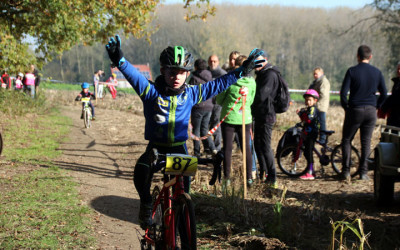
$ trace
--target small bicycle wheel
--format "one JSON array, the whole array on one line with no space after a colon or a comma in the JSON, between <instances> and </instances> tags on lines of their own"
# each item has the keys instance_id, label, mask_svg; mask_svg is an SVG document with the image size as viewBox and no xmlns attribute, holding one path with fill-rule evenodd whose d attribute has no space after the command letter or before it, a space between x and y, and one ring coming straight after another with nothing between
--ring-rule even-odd
<instances>
[{"instance_id":1,"label":"small bicycle wheel","mask_svg":"<svg viewBox=\"0 0 400 250\"><path fill-rule=\"evenodd\" d=\"M189 195L186 193L180 195L174 203L175 223L175 232L176 236L175 237L176 249L192 249L190 250L196 249L196 240L197 242L195 216L194 207L191 199Z\"/></svg>"},{"instance_id":2,"label":"small bicycle wheel","mask_svg":"<svg viewBox=\"0 0 400 250\"><path fill-rule=\"evenodd\" d=\"M87 109L85 109L84 112L84 124L86 128L90 128L91 124L91 114L89 110Z\"/></svg>"},{"instance_id":3,"label":"small bicycle wheel","mask_svg":"<svg viewBox=\"0 0 400 250\"><path fill-rule=\"evenodd\" d=\"M149 232L151 238L155 241L155 249L161 249L164 244L164 232L165 228L164 223L164 203L163 199L160 199L159 203L156 203L157 199L160 194L160 188L157 186L155 186L152 193L153 212L152 217L152 225L150 229L148 229L153 231Z\"/></svg>"},{"instance_id":4,"label":"small bicycle wheel","mask_svg":"<svg viewBox=\"0 0 400 250\"><path fill-rule=\"evenodd\" d=\"M295 161L295 160L298 144L289 144L285 146L284 146L277 156L277 159L278 165L282 172L288 175L293 177L298 176L300 176L306 173L307 169L307 161L304 155L304 149L302 146L300 149L299 155L297 161Z\"/></svg>"},{"instance_id":5,"label":"small bicycle wheel","mask_svg":"<svg viewBox=\"0 0 400 250\"><path fill-rule=\"evenodd\" d=\"M342 152L342 145L340 144L333 149L331 156L331 163L334 170L339 175L342 171L342 161L343 157ZM357 170L359 169L360 157L358 150L353 146L351 146L350 170L350 175L353 177L357 175L359 171Z\"/></svg>"}]
</instances>

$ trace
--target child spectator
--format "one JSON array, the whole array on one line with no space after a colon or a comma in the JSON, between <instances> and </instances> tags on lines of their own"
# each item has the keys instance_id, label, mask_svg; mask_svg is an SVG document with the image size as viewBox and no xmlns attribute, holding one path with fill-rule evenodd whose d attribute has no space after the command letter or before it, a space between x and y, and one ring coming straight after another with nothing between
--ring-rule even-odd
<instances>
[{"instance_id":1,"label":"child spectator","mask_svg":"<svg viewBox=\"0 0 400 250\"><path fill-rule=\"evenodd\" d=\"M308 172L304 175L299 178L306 180L315 180L315 173L313 167L313 150L315 142L318 138L320 122L319 121L319 112L317 108L316 109L316 104L319 98L319 95L317 91L313 89L308 89L304 95L305 103L306 107L297 112L303 124L303 129L305 137L303 142L304 144L304 155L306 158L308 166Z\"/></svg>"},{"instance_id":2,"label":"child spectator","mask_svg":"<svg viewBox=\"0 0 400 250\"><path fill-rule=\"evenodd\" d=\"M78 96L76 97L75 101L79 101L83 98L81 97L93 97L93 99L96 99L95 95L89 91L89 84L85 82L81 85L82 90ZM88 104L90 106L92 113L92 120L95 120L95 112L93 104L92 104L90 100ZM81 118L82 120L83 118L83 113L82 111ZM82 108L84 105L84 103L82 103Z\"/></svg>"},{"instance_id":3,"label":"child spectator","mask_svg":"<svg viewBox=\"0 0 400 250\"><path fill-rule=\"evenodd\" d=\"M35 96L35 77L32 71L30 69L25 75L23 79L24 87L25 85L25 90L26 92L30 92L32 98L36 97Z\"/></svg>"},{"instance_id":4,"label":"child spectator","mask_svg":"<svg viewBox=\"0 0 400 250\"><path fill-rule=\"evenodd\" d=\"M108 80L106 82L111 84L107 84L108 89L109 89L113 99L117 98L116 97L117 91L115 87L118 83L117 79L116 78L116 74L114 73L112 73L112 77L111 75Z\"/></svg>"},{"instance_id":5,"label":"child spectator","mask_svg":"<svg viewBox=\"0 0 400 250\"><path fill-rule=\"evenodd\" d=\"M1 87L4 88L11 88L11 79L6 70L4 70L4 73L2 75L0 81L1 79Z\"/></svg>"},{"instance_id":6,"label":"child spectator","mask_svg":"<svg viewBox=\"0 0 400 250\"><path fill-rule=\"evenodd\" d=\"M20 72L20 74L19 72L14 82L14 86L15 90L22 90L23 86L22 80L24 76L24 74Z\"/></svg>"}]
</instances>

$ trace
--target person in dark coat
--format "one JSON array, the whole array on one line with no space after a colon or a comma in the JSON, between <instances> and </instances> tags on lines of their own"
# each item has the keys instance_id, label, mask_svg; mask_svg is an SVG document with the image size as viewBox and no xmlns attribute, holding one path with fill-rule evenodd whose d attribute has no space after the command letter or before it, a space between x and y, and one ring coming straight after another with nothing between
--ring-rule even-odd
<instances>
[{"instance_id":1,"label":"person in dark coat","mask_svg":"<svg viewBox=\"0 0 400 250\"><path fill-rule=\"evenodd\" d=\"M265 59L265 61L260 68L255 68L256 78L256 92L253 104L251 108L254 119L254 144L260 168L260 179L262 180L266 179L266 182L269 187L274 189L278 187L276 179L276 172L273 152L271 146L272 129L276 121L276 114L272 102L275 99L279 85L279 80L276 70L279 71L276 67L268 63L268 57L266 52L262 51L262 55L257 59ZM275 70L271 70L273 67Z\"/></svg>"},{"instance_id":2,"label":"person in dark coat","mask_svg":"<svg viewBox=\"0 0 400 250\"><path fill-rule=\"evenodd\" d=\"M387 115L387 125L391 126L400 127L400 61L397 66L397 76L391 79L392 80L394 84L392 88L391 94L385 101L380 110L383 114L384 115L379 117L384 119Z\"/></svg>"},{"instance_id":3,"label":"person in dark coat","mask_svg":"<svg viewBox=\"0 0 400 250\"><path fill-rule=\"evenodd\" d=\"M210 119L214 105L211 98L192 107L191 117L191 121L193 128L193 134L197 137L202 137L207 135L209 128ZM195 69L189 82L190 85L199 85L212 80L212 76L211 72L207 68L207 62L202 59L197 59L194 64ZM212 153L216 155L217 151L215 147L214 142L211 136L204 140L202 140L204 149L208 149ZM194 154L197 158L201 156L200 147L200 140L193 140L194 148Z\"/></svg>"}]
</instances>

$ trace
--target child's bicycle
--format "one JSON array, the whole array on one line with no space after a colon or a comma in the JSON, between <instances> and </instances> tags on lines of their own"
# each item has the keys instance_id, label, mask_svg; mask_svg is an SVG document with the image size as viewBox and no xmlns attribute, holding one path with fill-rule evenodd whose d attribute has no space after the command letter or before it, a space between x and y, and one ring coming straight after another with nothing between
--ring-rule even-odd
<instances>
[{"instance_id":1,"label":"child's bicycle","mask_svg":"<svg viewBox=\"0 0 400 250\"><path fill-rule=\"evenodd\" d=\"M196 249L196 240L197 242L194 205L189 194L184 192L184 185L183 176L194 176L197 170L198 164L205 165L214 161L211 159L199 159L194 156L179 154L159 154L155 148L152 152L152 158L151 171L154 173L160 170L164 174L162 188L155 186L152 193L153 200L152 221L153 224L145 231L145 234L141 240L141 249ZM175 175L171 179L169 175Z\"/></svg>"},{"instance_id":2,"label":"child's bicycle","mask_svg":"<svg viewBox=\"0 0 400 250\"><path fill-rule=\"evenodd\" d=\"M277 159L278 165L282 172L290 176L300 176L306 173L308 169L307 161L304 155L304 147L303 143L305 136L301 124L299 123L293 128L296 132L298 137L298 143L289 143L277 152ZM318 141L315 143L321 145L321 149L319 151L314 145L313 151L319 160L321 166L321 172L324 173L324 166L331 164L333 169L337 174L341 174L342 164L342 145L340 144L332 148L328 144L329 135L330 136L336 131L319 131L326 134L326 143L322 144ZM358 170L360 159L359 151L353 146L351 146L350 175L353 177L358 174ZM331 152L330 158L327 152Z\"/></svg>"},{"instance_id":3,"label":"child's bicycle","mask_svg":"<svg viewBox=\"0 0 400 250\"><path fill-rule=\"evenodd\" d=\"M85 98L81 98L81 102L84 103L83 107L82 112L84 123L85 128L90 128L91 124L92 116L91 109L89 105L90 99L90 97L83 97Z\"/></svg>"}]
</instances>

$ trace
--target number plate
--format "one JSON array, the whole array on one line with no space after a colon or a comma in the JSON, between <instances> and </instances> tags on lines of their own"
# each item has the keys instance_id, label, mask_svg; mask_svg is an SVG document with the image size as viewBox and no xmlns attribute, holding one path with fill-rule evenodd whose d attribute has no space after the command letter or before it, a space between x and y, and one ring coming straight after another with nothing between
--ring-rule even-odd
<instances>
[{"instance_id":1,"label":"number plate","mask_svg":"<svg viewBox=\"0 0 400 250\"><path fill-rule=\"evenodd\" d=\"M167 154L166 158L167 158L165 173L168 174L175 175L194 176L197 170L198 163L198 159L196 157L188 155L180 154Z\"/></svg>"},{"instance_id":2,"label":"number plate","mask_svg":"<svg viewBox=\"0 0 400 250\"><path fill-rule=\"evenodd\" d=\"M81 101L84 102L89 102L90 101L90 97L85 97L87 98L82 98Z\"/></svg>"}]
</instances>

